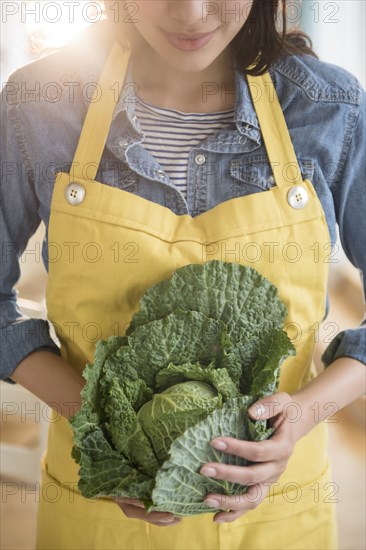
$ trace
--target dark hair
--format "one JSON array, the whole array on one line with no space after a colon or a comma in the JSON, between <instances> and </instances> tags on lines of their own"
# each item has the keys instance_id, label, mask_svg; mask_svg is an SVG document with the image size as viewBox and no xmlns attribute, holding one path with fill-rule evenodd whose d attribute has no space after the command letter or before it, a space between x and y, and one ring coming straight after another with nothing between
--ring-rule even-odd
<instances>
[{"instance_id":1,"label":"dark hair","mask_svg":"<svg viewBox=\"0 0 366 550\"><path fill-rule=\"evenodd\" d=\"M311 38L297 26L288 31L287 16L288 0L253 0L249 15L243 27L230 44L230 50L237 60L240 68L245 73L255 76L263 74L278 58L289 55L300 55L309 54L318 59L317 54L313 51ZM115 3L104 0L104 3L108 17L108 7Z\"/></svg>"},{"instance_id":2,"label":"dark hair","mask_svg":"<svg viewBox=\"0 0 366 550\"><path fill-rule=\"evenodd\" d=\"M317 54L312 50L312 42L309 36L297 27L287 31L287 0L254 0L248 17L243 27L233 40L230 46L232 52L238 61L240 67L245 73L255 76L263 74L278 58L289 55L303 55L308 54L318 58ZM281 30L278 30L280 12L282 12Z\"/></svg>"}]
</instances>

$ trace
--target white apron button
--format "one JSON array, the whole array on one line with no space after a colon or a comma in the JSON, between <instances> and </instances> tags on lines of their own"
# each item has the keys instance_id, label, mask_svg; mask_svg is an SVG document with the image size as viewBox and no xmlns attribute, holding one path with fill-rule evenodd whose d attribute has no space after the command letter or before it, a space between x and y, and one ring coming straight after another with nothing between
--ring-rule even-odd
<instances>
[{"instance_id":1,"label":"white apron button","mask_svg":"<svg viewBox=\"0 0 366 550\"><path fill-rule=\"evenodd\" d=\"M200 154L198 154L195 158L195 160L196 164L201 165L205 163L206 159L204 155Z\"/></svg>"},{"instance_id":2,"label":"white apron button","mask_svg":"<svg viewBox=\"0 0 366 550\"><path fill-rule=\"evenodd\" d=\"M75 182L71 182L65 189L65 196L67 201L72 205L77 205L83 202L85 195L86 194L85 189L81 184Z\"/></svg>"},{"instance_id":3,"label":"white apron button","mask_svg":"<svg viewBox=\"0 0 366 550\"><path fill-rule=\"evenodd\" d=\"M290 206L295 209L302 209L307 205L308 201L308 194L305 188L301 186L293 186L288 192L287 196L287 200Z\"/></svg>"}]
</instances>

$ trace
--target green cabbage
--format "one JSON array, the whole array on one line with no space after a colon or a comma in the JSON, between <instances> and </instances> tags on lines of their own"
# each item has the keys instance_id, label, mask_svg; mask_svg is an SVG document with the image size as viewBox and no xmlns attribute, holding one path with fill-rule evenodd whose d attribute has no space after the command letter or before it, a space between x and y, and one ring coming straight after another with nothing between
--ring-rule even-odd
<instances>
[{"instance_id":1,"label":"green cabbage","mask_svg":"<svg viewBox=\"0 0 366 550\"><path fill-rule=\"evenodd\" d=\"M148 289L140 300L140 309L133 316L125 336L114 336L97 342L93 364L88 364L83 373L87 383L82 391L83 407L70 421L74 434L73 457L80 466L79 489L85 497L115 496L137 498L143 501L147 510L167 511L177 516L184 516L219 511L206 506L203 500L209 491L226 495L245 494L246 486L205 477L198 472L205 462L218 462L244 466L249 463L244 459L215 450L208 443L219 435L257 441L270 437L272 430L265 422L248 419L247 408L257 400L277 390L281 362L296 352L282 326L288 310L278 297L277 288L254 269L238 264L213 260L203 264L190 264L175 271L170 279L164 280Z\"/></svg>"}]
</instances>

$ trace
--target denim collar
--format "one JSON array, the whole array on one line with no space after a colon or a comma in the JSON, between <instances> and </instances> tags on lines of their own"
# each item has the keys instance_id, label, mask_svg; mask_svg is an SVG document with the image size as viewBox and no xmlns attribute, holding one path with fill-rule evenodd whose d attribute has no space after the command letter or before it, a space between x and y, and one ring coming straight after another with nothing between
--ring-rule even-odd
<instances>
[{"instance_id":1,"label":"denim collar","mask_svg":"<svg viewBox=\"0 0 366 550\"><path fill-rule=\"evenodd\" d=\"M248 83L246 76L239 67L237 60L234 60L234 64L236 91L235 120L238 132L255 141L260 144L260 125L253 103Z\"/></svg>"},{"instance_id":2,"label":"denim collar","mask_svg":"<svg viewBox=\"0 0 366 550\"><path fill-rule=\"evenodd\" d=\"M235 82L235 89L236 95L234 120L239 134L244 136L260 145L261 143L261 135L259 122L253 104L246 76L239 68L237 62L234 62ZM132 70L132 64L131 59L128 65L124 82L121 93L114 112L113 121L124 111L133 130L137 133L136 137L140 137L144 134L135 113L135 97L134 99L135 86L131 78Z\"/></svg>"}]
</instances>

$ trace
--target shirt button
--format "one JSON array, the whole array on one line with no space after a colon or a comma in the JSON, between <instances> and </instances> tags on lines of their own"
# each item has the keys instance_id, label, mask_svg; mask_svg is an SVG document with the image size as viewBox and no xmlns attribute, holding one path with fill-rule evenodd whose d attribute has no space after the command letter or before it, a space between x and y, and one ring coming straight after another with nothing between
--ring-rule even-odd
<instances>
[{"instance_id":1,"label":"shirt button","mask_svg":"<svg viewBox=\"0 0 366 550\"><path fill-rule=\"evenodd\" d=\"M85 193L85 189L81 184L74 182L71 183L66 186L65 191L65 197L69 204L74 205L78 205L82 203L85 197L86 191Z\"/></svg>"},{"instance_id":2,"label":"shirt button","mask_svg":"<svg viewBox=\"0 0 366 550\"><path fill-rule=\"evenodd\" d=\"M247 138L245 136L241 136L239 140L240 145L241 144L245 144L247 142Z\"/></svg>"},{"instance_id":3,"label":"shirt button","mask_svg":"<svg viewBox=\"0 0 366 550\"><path fill-rule=\"evenodd\" d=\"M275 184L274 176L272 175L270 175L268 179L268 183L272 186L276 185Z\"/></svg>"},{"instance_id":4,"label":"shirt button","mask_svg":"<svg viewBox=\"0 0 366 550\"><path fill-rule=\"evenodd\" d=\"M250 130L251 129L251 125L249 124L245 124L244 128L247 130Z\"/></svg>"},{"instance_id":5,"label":"shirt button","mask_svg":"<svg viewBox=\"0 0 366 550\"><path fill-rule=\"evenodd\" d=\"M157 176L162 179L165 177L165 174L163 170L158 170L156 173Z\"/></svg>"},{"instance_id":6,"label":"shirt button","mask_svg":"<svg viewBox=\"0 0 366 550\"><path fill-rule=\"evenodd\" d=\"M118 143L119 147L124 147L129 143L125 140L120 140Z\"/></svg>"},{"instance_id":7,"label":"shirt button","mask_svg":"<svg viewBox=\"0 0 366 550\"><path fill-rule=\"evenodd\" d=\"M308 194L305 188L301 186L293 186L288 192L287 196L287 200L290 206L295 209L303 209L307 205L308 201Z\"/></svg>"},{"instance_id":8,"label":"shirt button","mask_svg":"<svg viewBox=\"0 0 366 550\"><path fill-rule=\"evenodd\" d=\"M195 158L195 160L196 164L201 165L205 163L206 159L204 155L200 154L198 154Z\"/></svg>"}]
</instances>

